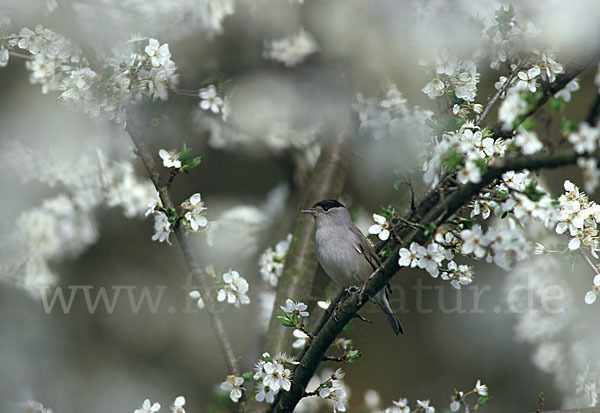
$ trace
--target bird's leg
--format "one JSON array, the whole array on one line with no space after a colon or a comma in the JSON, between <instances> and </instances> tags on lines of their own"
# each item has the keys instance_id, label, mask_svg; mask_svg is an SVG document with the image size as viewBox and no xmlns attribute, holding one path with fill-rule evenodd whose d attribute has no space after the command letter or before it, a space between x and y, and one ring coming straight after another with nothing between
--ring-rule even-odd
<instances>
[{"instance_id":1,"label":"bird's leg","mask_svg":"<svg viewBox=\"0 0 600 413\"><path fill-rule=\"evenodd\" d=\"M339 299L337 301L332 314L335 320L338 321L338 319L337 314L340 307L345 300L353 290L354 289L356 289L356 287L350 286L351 287L346 287L343 289Z\"/></svg>"},{"instance_id":2,"label":"bird's leg","mask_svg":"<svg viewBox=\"0 0 600 413\"><path fill-rule=\"evenodd\" d=\"M364 282L359 291L358 305L361 306L363 305L364 299L363 297L365 289L367 284L375 275L379 270L379 268L378 268L368 277L367 281Z\"/></svg>"}]
</instances>

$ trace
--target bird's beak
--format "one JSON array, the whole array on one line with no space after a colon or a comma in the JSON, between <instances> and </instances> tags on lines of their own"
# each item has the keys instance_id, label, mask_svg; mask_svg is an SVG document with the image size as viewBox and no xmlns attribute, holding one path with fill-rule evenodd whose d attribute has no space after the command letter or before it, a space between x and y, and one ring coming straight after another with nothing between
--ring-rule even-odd
<instances>
[{"instance_id":1,"label":"bird's beak","mask_svg":"<svg viewBox=\"0 0 600 413\"><path fill-rule=\"evenodd\" d=\"M308 213L314 215L316 211L315 210L314 208L309 208L307 209L302 209L301 212L304 213Z\"/></svg>"}]
</instances>

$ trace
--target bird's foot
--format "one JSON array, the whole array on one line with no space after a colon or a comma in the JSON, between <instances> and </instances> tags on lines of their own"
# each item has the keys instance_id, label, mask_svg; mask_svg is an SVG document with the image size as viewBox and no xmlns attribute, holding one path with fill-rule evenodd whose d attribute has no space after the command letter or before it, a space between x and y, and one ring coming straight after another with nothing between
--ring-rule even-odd
<instances>
[{"instance_id":1,"label":"bird's foot","mask_svg":"<svg viewBox=\"0 0 600 413\"><path fill-rule=\"evenodd\" d=\"M375 324L372 321L364 317L357 313L355 313L354 318L357 318L361 320L362 321L366 322L370 324Z\"/></svg>"},{"instance_id":2,"label":"bird's foot","mask_svg":"<svg viewBox=\"0 0 600 413\"><path fill-rule=\"evenodd\" d=\"M352 293L357 292L358 288L354 286L350 286L343 289L342 293L338 301L337 301L332 314L335 320L339 321L337 316L338 312L339 309L347 297Z\"/></svg>"}]
</instances>

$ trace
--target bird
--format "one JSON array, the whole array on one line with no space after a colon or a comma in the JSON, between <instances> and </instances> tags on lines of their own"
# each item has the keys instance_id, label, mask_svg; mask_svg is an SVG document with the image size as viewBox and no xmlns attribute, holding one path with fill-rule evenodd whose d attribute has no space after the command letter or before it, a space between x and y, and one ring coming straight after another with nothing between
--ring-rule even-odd
<instances>
[{"instance_id":1,"label":"bird","mask_svg":"<svg viewBox=\"0 0 600 413\"><path fill-rule=\"evenodd\" d=\"M339 201L332 199L325 199L316 203L310 208L302 209L301 212L311 214L314 218L316 224L315 239L316 254L318 261L330 278L342 287L347 288L360 285L367 281L371 275L381 267L381 261L374 249L352 220L348 209ZM389 284L373 297L375 301L384 313L395 334L403 334L403 329L388 300Z\"/></svg>"}]
</instances>

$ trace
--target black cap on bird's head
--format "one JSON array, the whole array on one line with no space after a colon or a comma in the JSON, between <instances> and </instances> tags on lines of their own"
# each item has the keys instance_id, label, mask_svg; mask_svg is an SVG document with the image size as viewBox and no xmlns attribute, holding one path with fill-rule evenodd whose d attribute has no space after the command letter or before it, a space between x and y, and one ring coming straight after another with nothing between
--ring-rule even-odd
<instances>
[{"instance_id":1,"label":"black cap on bird's head","mask_svg":"<svg viewBox=\"0 0 600 413\"><path fill-rule=\"evenodd\" d=\"M318 212L326 212L333 208L346 208L343 204L336 200L332 199L326 199L318 202L314 204L312 208L304 209L300 211L303 212L313 214L313 215Z\"/></svg>"},{"instance_id":2,"label":"black cap on bird's head","mask_svg":"<svg viewBox=\"0 0 600 413\"><path fill-rule=\"evenodd\" d=\"M344 205L339 202L339 201L332 199L325 199L314 204L312 208L320 207L325 211L326 211L332 208L340 207L344 208Z\"/></svg>"}]
</instances>

